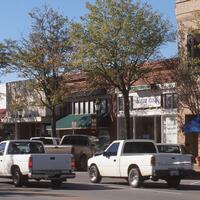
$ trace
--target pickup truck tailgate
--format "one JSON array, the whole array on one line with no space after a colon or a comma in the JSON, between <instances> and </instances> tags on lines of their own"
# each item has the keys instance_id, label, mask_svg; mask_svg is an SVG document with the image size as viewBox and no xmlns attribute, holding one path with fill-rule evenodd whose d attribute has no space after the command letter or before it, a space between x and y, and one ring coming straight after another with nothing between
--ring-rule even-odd
<instances>
[{"instance_id":1,"label":"pickup truck tailgate","mask_svg":"<svg viewBox=\"0 0 200 200\"><path fill-rule=\"evenodd\" d=\"M30 157L32 157L32 171L38 170L43 171L43 170L45 171L62 170L67 170L65 169L71 170L71 163L72 155L70 154L34 154Z\"/></svg>"},{"instance_id":2,"label":"pickup truck tailgate","mask_svg":"<svg viewBox=\"0 0 200 200\"><path fill-rule=\"evenodd\" d=\"M188 169L192 169L192 155L188 154L189 155L185 154L184 155L180 154L171 154L173 153L168 154L166 153L162 154L163 153L155 155L155 169L159 168L159 170L177 169L188 170Z\"/></svg>"}]
</instances>

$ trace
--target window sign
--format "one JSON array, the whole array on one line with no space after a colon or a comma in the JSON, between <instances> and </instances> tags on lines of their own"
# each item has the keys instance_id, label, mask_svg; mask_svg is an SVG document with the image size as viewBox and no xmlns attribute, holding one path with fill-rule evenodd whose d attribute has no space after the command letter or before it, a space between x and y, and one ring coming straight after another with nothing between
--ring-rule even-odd
<instances>
[{"instance_id":1,"label":"window sign","mask_svg":"<svg viewBox=\"0 0 200 200\"><path fill-rule=\"evenodd\" d=\"M177 118L172 116L168 117L164 117L163 123L164 121L163 128L163 142L166 143L175 143L179 142L177 140Z\"/></svg>"}]
</instances>

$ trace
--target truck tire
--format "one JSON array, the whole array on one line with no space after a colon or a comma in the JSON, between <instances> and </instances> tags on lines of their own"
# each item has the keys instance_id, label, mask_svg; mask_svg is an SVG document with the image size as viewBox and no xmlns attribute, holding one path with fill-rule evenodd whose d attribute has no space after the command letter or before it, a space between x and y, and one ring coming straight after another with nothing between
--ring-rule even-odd
<instances>
[{"instance_id":1,"label":"truck tire","mask_svg":"<svg viewBox=\"0 0 200 200\"><path fill-rule=\"evenodd\" d=\"M181 178L179 177L169 177L166 181L169 187L172 188L178 188L179 184L180 186Z\"/></svg>"},{"instance_id":2,"label":"truck tire","mask_svg":"<svg viewBox=\"0 0 200 200\"><path fill-rule=\"evenodd\" d=\"M79 163L78 167L80 171L87 171L87 159L86 155L82 155L79 161Z\"/></svg>"},{"instance_id":3,"label":"truck tire","mask_svg":"<svg viewBox=\"0 0 200 200\"><path fill-rule=\"evenodd\" d=\"M142 186L143 182L143 181L140 171L137 167L134 167L130 169L128 175L128 182L130 186L134 188L138 188L138 187Z\"/></svg>"},{"instance_id":4,"label":"truck tire","mask_svg":"<svg viewBox=\"0 0 200 200\"><path fill-rule=\"evenodd\" d=\"M100 183L102 178L100 174L96 165L92 165L89 169L89 173L90 181L93 183Z\"/></svg>"},{"instance_id":5,"label":"truck tire","mask_svg":"<svg viewBox=\"0 0 200 200\"><path fill-rule=\"evenodd\" d=\"M23 184L23 175L21 173L19 168L17 167L15 167L12 171L12 176L13 182L16 187L21 187Z\"/></svg>"},{"instance_id":6,"label":"truck tire","mask_svg":"<svg viewBox=\"0 0 200 200\"><path fill-rule=\"evenodd\" d=\"M54 188L59 188L62 184L62 180L60 179L54 179L56 180L51 180L52 186Z\"/></svg>"}]
</instances>

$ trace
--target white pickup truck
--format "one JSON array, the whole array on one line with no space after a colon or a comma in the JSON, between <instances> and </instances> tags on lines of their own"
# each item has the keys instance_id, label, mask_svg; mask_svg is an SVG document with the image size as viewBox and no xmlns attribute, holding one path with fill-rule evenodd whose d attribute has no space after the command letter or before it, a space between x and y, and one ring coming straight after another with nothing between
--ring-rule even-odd
<instances>
[{"instance_id":1,"label":"white pickup truck","mask_svg":"<svg viewBox=\"0 0 200 200\"><path fill-rule=\"evenodd\" d=\"M69 178L74 178L75 174L73 171L73 156L70 154L45 154L43 143L39 141L23 140L9 140L7 141L2 141L0 144L0 177L7 177L13 179L14 185L18 187L28 183L28 179L33 179L40 180L42 179L51 180L53 186L59 187L62 182Z\"/></svg>"},{"instance_id":2,"label":"white pickup truck","mask_svg":"<svg viewBox=\"0 0 200 200\"><path fill-rule=\"evenodd\" d=\"M169 187L177 188L179 185L182 178L193 173L192 155L186 154L187 155L172 153L168 153L164 154L158 152L157 148L154 142L149 140L117 140L110 144L106 150L102 154L93 157L88 160L88 170L91 182L95 183L99 183L103 177L117 177L126 178L132 187L140 187L143 183L144 180L151 179L155 181L160 179L164 179L168 183Z\"/></svg>"}]
</instances>

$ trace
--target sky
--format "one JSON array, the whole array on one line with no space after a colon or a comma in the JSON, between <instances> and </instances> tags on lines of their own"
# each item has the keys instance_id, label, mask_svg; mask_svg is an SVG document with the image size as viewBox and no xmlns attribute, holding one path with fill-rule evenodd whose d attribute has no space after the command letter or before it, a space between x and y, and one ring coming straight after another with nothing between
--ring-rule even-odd
<instances>
[{"instance_id":1,"label":"sky","mask_svg":"<svg viewBox=\"0 0 200 200\"><path fill-rule=\"evenodd\" d=\"M64 16L66 16L70 19L77 21L80 19L80 16L84 16L87 12L87 10L85 6L86 2L94 3L96 0L1 0L0 9L0 42L5 39L9 39L18 40L29 33L31 29L31 22L30 18L28 14L32 9L37 8L41 8L45 5L57 10ZM168 19L176 30L175 6L175 0L146 0L146 2L150 4L154 10L162 14L164 18ZM173 42L175 43L170 43L163 47L162 48L162 55L167 58L177 55L177 42ZM10 74L0 78L1 82L2 83L19 80L16 74Z\"/></svg>"}]
</instances>

